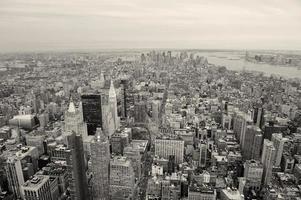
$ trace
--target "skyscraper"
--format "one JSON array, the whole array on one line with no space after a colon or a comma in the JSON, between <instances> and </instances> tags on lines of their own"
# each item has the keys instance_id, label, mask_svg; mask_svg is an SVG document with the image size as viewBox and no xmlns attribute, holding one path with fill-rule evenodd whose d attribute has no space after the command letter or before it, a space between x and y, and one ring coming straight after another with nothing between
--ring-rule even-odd
<instances>
[{"instance_id":1,"label":"skyscraper","mask_svg":"<svg viewBox=\"0 0 301 200\"><path fill-rule=\"evenodd\" d=\"M282 133L276 133L272 134L272 141L276 150L275 161L275 166L280 166L282 156L283 152L284 145L288 140L287 138L283 138Z\"/></svg>"},{"instance_id":2,"label":"skyscraper","mask_svg":"<svg viewBox=\"0 0 301 200\"><path fill-rule=\"evenodd\" d=\"M246 160L255 159L260 159L260 152L262 141L263 135L262 137L261 129L256 126L252 125L254 126L247 126L246 133L245 133L243 151L243 155Z\"/></svg>"},{"instance_id":3,"label":"skyscraper","mask_svg":"<svg viewBox=\"0 0 301 200\"><path fill-rule=\"evenodd\" d=\"M270 183L272 176L272 171L275 158L276 153L276 149L274 147L273 142L270 141L266 139L264 139L263 149L262 153L262 157L261 159L263 166L263 177L262 181L264 185L268 185Z\"/></svg>"},{"instance_id":4,"label":"skyscraper","mask_svg":"<svg viewBox=\"0 0 301 200\"><path fill-rule=\"evenodd\" d=\"M92 179L92 196L94 200L109 200L109 174L110 156L109 141L107 137L103 134L101 128L97 128L95 137L93 141L91 143L91 161L92 163L91 168L93 176Z\"/></svg>"},{"instance_id":5,"label":"skyscraper","mask_svg":"<svg viewBox=\"0 0 301 200\"><path fill-rule=\"evenodd\" d=\"M117 156L110 160L110 193L111 199L128 199L132 197L135 183L135 176L134 171L131 160L124 157Z\"/></svg>"},{"instance_id":6,"label":"skyscraper","mask_svg":"<svg viewBox=\"0 0 301 200\"><path fill-rule=\"evenodd\" d=\"M199 144L200 151L200 155L199 166L202 167L206 167L207 155L207 146L205 142L203 142Z\"/></svg>"},{"instance_id":7,"label":"skyscraper","mask_svg":"<svg viewBox=\"0 0 301 200\"><path fill-rule=\"evenodd\" d=\"M147 118L147 114L146 105L144 102L137 102L139 103L135 103L134 108L134 119L136 123L145 123Z\"/></svg>"},{"instance_id":8,"label":"skyscraper","mask_svg":"<svg viewBox=\"0 0 301 200\"><path fill-rule=\"evenodd\" d=\"M97 94L86 94L81 96L83 113L83 117L85 122L87 123L88 135L95 135L96 130L98 127L102 128L102 112L101 95Z\"/></svg>"},{"instance_id":9,"label":"skyscraper","mask_svg":"<svg viewBox=\"0 0 301 200\"><path fill-rule=\"evenodd\" d=\"M128 90L127 92L128 88L128 80L126 79L122 79L121 82L121 93L122 91L121 97L122 95L121 101L122 103L121 108L122 106L121 112L121 116L125 118L127 118L127 103L128 105L127 99L128 93L127 95Z\"/></svg>"},{"instance_id":10,"label":"skyscraper","mask_svg":"<svg viewBox=\"0 0 301 200\"><path fill-rule=\"evenodd\" d=\"M67 111L65 111L64 118L64 127L66 132L70 132L74 131L77 134L81 134L84 140L85 139L86 139L88 135L87 125L84 121L82 110L82 103L80 103L78 108L76 108L72 100L71 100Z\"/></svg>"},{"instance_id":11,"label":"skyscraper","mask_svg":"<svg viewBox=\"0 0 301 200\"><path fill-rule=\"evenodd\" d=\"M35 147L26 146L28 147L22 147L20 151L18 151L15 155L9 156L6 162L5 168L7 176L9 186L15 198L16 199L21 198L22 194L20 190L20 186L36 173L37 169L37 161L39 156L38 149Z\"/></svg>"},{"instance_id":12,"label":"skyscraper","mask_svg":"<svg viewBox=\"0 0 301 200\"><path fill-rule=\"evenodd\" d=\"M84 157L84 151L82 137L83 136L75 134L75 132L73 132L67 136L69 150L65 150L67 151L67 157L66 161L68 169L70 195L73 200L84 200L88 199L88 185L87 181L85 164Z\"/></svg>"},{"instance_id":13,"label":"skyscraper","mask_svg":"<svg viewBox=\"0 0 301 200\"><path fill-rule=\"evenodd\" d=\"M152 103L152 118L154 122L158 123L159 121L160 104L160 101L157 100L153 100Z\"/></svg>"},{"instance_id":14,"label":"skyscraper","mask_svg":"<svg viewBox=\"0 0 301 200\"><path fill-rule=\"evenodd\" d=\"M244 165L245 170L244 171L244 177L246 181L245 184L244 189L247 190L251 189L256 191L260 191L262 178L263 170L263 166L259 161L255 160L247 160Z\"/></svg>"},{"instance_id":15,"label":"skyscraper","mask_svg":"<svg viewBox=\"0 0 301 200\"><path fill-rule=\"evenodd\" d=\"M113 133L114 133L117 128L118 130L119 124L117 109L117 98L113 82L113 80L111 80L111 83L109 91L109 109L110 115L108 116L112 119L109 120L109 125L108 129L110 137Z\"/></svg>"}]
</instances>

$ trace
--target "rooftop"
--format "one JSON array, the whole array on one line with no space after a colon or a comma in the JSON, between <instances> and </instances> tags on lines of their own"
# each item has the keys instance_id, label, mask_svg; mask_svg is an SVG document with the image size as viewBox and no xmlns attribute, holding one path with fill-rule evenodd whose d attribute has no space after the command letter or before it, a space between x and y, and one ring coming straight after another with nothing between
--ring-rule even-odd
<instances>
[{"instance_id":1,"label":"rooftop","mask_svg":"<svg viewBox=\"0 0 301 200\"><path fill-rule=\"evenodd\" d=\"M25 182L22 186L23 189L26 190L37 190L43 186L49 179L49 176L40 175L36 175L38 176L35 176L31 179Z\"/></svg>"}]
</instances>

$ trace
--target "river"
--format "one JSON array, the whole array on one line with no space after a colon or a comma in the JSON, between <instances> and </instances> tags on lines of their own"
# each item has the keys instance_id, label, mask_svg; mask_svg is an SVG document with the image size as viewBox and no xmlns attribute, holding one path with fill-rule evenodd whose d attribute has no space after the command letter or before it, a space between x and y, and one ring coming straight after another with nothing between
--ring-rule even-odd
<instances>
[{"instance_id":1,"label":"river","mask_svg":"<svg viewBox=\"0 0 301 200\"><path fill-rule=\"evenodd\" d=\"M246 62L244 59L244 53L242 52L199 52L194 55L196 55L205 56L207 59L209 63L216 65L225 66L227 69L237 71L241 71L245 68L246 71L257 71L262 72L266 75L268 76L273 75L277 75L286 78L301 78L301 70L296 67L292 67L277 65L266 64L258 63Z\"/></svg>"}]
</instances>

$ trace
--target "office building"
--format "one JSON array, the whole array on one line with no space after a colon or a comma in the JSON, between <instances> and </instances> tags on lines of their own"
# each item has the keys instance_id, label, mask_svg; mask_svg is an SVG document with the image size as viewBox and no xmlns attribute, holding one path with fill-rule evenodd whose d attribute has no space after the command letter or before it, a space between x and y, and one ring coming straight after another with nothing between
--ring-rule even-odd
<instances>
[{"instance_id":1,"label":"office building","mask_svg":"<svg viewBox=\"0 0 301 200\"><path fill-rule=\"evenodd\" d=\"M184 142L183 140L167 139L156 139L155 142L155 155L162 157L166 159L169 159L170 154L171 155L175 156L175 163L178 164L182 163L183 162L184 152Z\"/></svg>"},{"instance_id":2,"label":"office building","mask_svg":"<svg viewBox=\"0 0 301 200\"><path fill-rule=\"evenodd\" d=\"M155 123L159 123L159 119L160 107L160 101L158 100L153 100L152 103L152 119Z\"/></svg>"},{"instance_id":3,"label":"office building","mask_svg":"<svg viewBox=\"0 0 301 200\"><path fill-rule=\"evenodd\" d=\"M128 80L126 79L122 79L120 84L121 86L121 115L123 118L127 118L128 114L127 108L128 104L128 93L127 95L128 91Z\"/></svg>"},{"instance_id":4,"label":"office building","mask_svg":"<svg viewBox=\"0 0 301 200\"><path fill-rule=\"evenodd\" d=\"M111 82L109 92L109 102L110 112L112 115L112 117L114 125L114 130L117 130L119 127L119 119L117 109L117 98L114 85L113 80L111 80Z\"/></svg>"},{"instance_id":5,"label":"office building","mask_svg":"<svg viewBox=\"0 0 301 200\"><path fill-rule=\"evenodd\" d=\"M69 104L68 110L65 111L64 116L64 131L68 132L72 132L73 131L77 134L81 134L84 140L88 137L88 134L87 125L84 121L82 109L82 103L80 103L78 108L76 108L72 100L71 100Z\"/></svg>"},{"instance_id":6,"label":"office building","mask_svg":"<svg viewBox=\"0 0 301 200\"><path fill-rule=\"evenodd\" d=\"M92 198L95 200L108 200L109 198L109 178L110 156L110 150L109 146L110 146L108 138L103 134L101 128L97 128L95 137L93 141L91 143L91 160L92 182Z\"/></svg>"},{"instance_id":7,"label":"office building","mask_svg":"<svg viewBox=\"0 0 301 200\"><path fill-rule=\"evenodd\" d=\"M264 139L262 155L262 159L261 159L263 166L263 180L262 178L263 185L269 185L272 177L272 173L273 165L275 161L276 150L274 147L273 142L269 141L268 139Z\"/></svg>"},{"instance_id":8,"label":"office building","mask_svg":"<svg viewBox=\"0 0 301 200\"><path fill-rule=\"evenodd\" d=\"M9 187L15 198L17 199L22 197L22 194L20 190L20 185L21 185L25 182L32 176L35 174L38 168L38 164L37 161L39 156L38 149L35 147L25 146L27 147L23 147L13 155L9 156L6 162L5 169L8 181Z\"/></svg>"},{"instance_id":9,"label":"office building","mask_svg":"<svg viewBox=\"0 0 301 200\"><path fill-rule=\"evenodd\" d=\"M134 169L135 177L138 181L139 180L141 176L141 167L142 163L141 162L142 156L140 154L139 149L134 147L135 146L130 145L126 147L125 146L123 153L123 155L132 161L133 169Z\"/></svg>"},{"instance_id":10,"label":"office building","mask_svg":"<svg viewBox=\"0 0 301 200\"><path fill-rule=\"evenodd\" d=\"M147 119L147 112L146 103L144 102L137 102L139 103L135 103L134 108L134 117L135 123L145 123Z\"/></svg>"},{"instance_id":11,"label":"office building","mask_svg":"<svg viewBox=\"0 0 301 200\"><path fill-rule=\"evenodd\" d=\"M262 139L263 137L261 131L261 129L256 126L247 126L247 127L244 139L244 145L242 149L243 154L243 158L246 160L255 159L259 160L260 158L260 152L262 143Z\"/></svg>"},{"instance_id":12,"label":"office building","mask_svg":"<svg viewBox=\"0 0 301 200\"><path fill-rule=\"evenodd\" d=\"M29 200L54 200L54 199L51 194L51 190L50 183L51 183L50 178L49 176L41 175L36 175L31 179L22 184L21 187L22 194L24 194L24 199Z\"/></svg>"},{"instance_id":13,"label":"office building","mask_svg":"<svg viewBox=\"0 0 301 200\"><path fill-rule=\"evenodd\" d=\"M261 187L262 178L263 172L263 166L259 161L255 160L247 160L244 165L244 173L245 183L243 188L242 191L245 190L249 190L260 191Z\"/></svg>"},{"instance_id":14,"label":"office building","mask_svg":"<svg viewBox=\"0 0 301 200\"><path fill-rule=\"evenodd\" d=\"M134 189L135 183L135 175L131 160L125 157L117 156L116 156L111 159L110 164L110 199L128 199L132 197Z\"/></svg>"},{"instance_id":15,"label":"office building","mask_svg":"<svg viewBox=\"0 0 301 200\"><path fill-rule=\"evenodd\" d=\"M284 147L285 143L289 141L289 139L287 138L283 138L282 133L275 133L273 134L272 135L272 140L271 140L273 143L276 150L275 161L274 165L278 167L279 166L280 166L281 161Z\"/></svg>"},{"instance_id":16,"label":"office building","mask_svg":"<svg viewBox=\"0 0 301 200\"><path fill-rule=\"evenodd\" d=\"M199 145L200 152L199 165L201 167L206 167L207 159L207 146L205 142L201 142Z\"/></svg>"},{"instance_id":17,"label":"office building","mask_svg":"<svg viewBox=\"0 0 301 200\"><path fill-rule=\"evenodd\" d=\"M81 96L82 105L83 113L84 122L85 121L87 125L88 135L95 135L97 127L102 128L102 112L101 95L97 94L85 94Z\"/></svg>"},{"instance_id":18,"label":"office building","mask_svg":"<svg viewBox=\"0 0 301 200\"><path fill-rule=\"evenodd\" d=\"M66 156L67 156L66 160L69 176L69 186L71 199L76 200L83 200L88 198L89 197L88 190L88 186L86 174L86 170L84 156L84 151L82 137L81 135L76 135L73 131L73 133L67 136L68 144L68 150L66 150Z\"/></svg>"},{"instance_id":19,"label":"office building","mask_svg":"<svg viewBox=\"0 0 301 200\"><path fill-rule=\"evenodd\" d=\"M188 196L188 200L216 200L216 189L208 185L198 185L197 183L193 182L189 187Z\"/></svg>"}]
</instances>

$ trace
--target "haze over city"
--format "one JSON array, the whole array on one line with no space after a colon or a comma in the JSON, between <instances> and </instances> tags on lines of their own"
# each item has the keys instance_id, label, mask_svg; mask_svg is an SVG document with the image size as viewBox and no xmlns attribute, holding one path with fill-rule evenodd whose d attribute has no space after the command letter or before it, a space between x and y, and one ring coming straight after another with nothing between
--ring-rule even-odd
<instances>
[{"instance_id":1,"label":"haze over city","mask_svg":"<svg viewBox=\"0 0 301 200\"><path fill-rule=\"evenodd\" d=\"M136 48L169 48L224 49L261 49L300 50L301 42L301 1L295 0L260 0L248 1L240 0L228 1L218 0L214 1L206 0L201 1L195 0L184 1L180 0L155 1L149 0L72 0L54 0L50 1L40 0L1 0L0 5L0 52L21 51L67 50L82 50Z\"/></svg>"}]
</instances>

